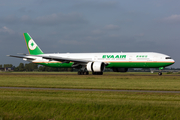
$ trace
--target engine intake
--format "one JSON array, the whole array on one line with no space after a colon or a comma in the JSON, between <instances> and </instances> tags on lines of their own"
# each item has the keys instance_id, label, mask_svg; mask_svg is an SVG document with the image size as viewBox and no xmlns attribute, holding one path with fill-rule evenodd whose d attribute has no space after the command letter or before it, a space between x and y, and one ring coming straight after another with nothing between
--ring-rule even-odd
<instances>
[{"instance_id":1,"label":"engine intake","mask_svg":"<svg viewBox=\"0 0 180 120\"><path fill-rule=\"evenodd\" d=\"M89 62L87 65L87 69L88 71L97 72L103 72L105 69L105 63L103 62Z\"/></svg>"}]
</instances>

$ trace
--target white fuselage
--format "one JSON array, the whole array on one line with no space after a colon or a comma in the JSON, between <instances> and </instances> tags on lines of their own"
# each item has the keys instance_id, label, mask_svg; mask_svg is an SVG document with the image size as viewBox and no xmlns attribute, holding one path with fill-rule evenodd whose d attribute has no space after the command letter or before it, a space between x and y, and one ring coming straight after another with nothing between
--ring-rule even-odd
<instances>
[{"instance_id":1,"label":"white fuselage","mask_svg":"<svg viewBox=\"0 0 180 120\"><path fill-rule=\"evenodd\" d=\"M43 56L54 56L66 58L80 59L90 61L94 61L107 62L144 62L142 61L151 62L175 62L174 60L170 58L170 56L164 54L152 52L125 52L117 53L119 52L114 52L112 53L63 53L45 54L40 55ZM37 59L32 62L50 62L49 60L45 59L42 59L42 57L36 57ZM54 62L55 61L50 61L52 62ZM31 55L30 57L32 57Z\"/></svg>"}]
</instances>

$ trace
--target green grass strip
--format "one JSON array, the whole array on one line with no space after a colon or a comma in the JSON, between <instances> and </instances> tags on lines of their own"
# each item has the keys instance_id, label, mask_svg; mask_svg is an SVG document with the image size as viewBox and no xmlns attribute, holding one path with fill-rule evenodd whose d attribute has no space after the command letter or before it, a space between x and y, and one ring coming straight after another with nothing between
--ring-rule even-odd
<instances>
[{"instance_id":1,"label":"green grass strip","mask_svg":"<svg viewBox=\"0 0 180 120\"><path fill-rule=\"evenodd\" d=\"M180 76L175 76L169 75L171 76L160 76L156 75L142 76L140 75L145 75L141 73L133 74L116 74L112 75L108 73L104 75L97 76L89 75L83 75L65 74L63 75L58 73L54 75L44 74L37 75L37 74L33 75L33 74L20 74L13 73L15 74L0 74L0 86L29 87L40 87L47 88L45 87L52 88L78 88L80 89L84 88L91 89L126 89L147 90L180 90Z\"/></svg>"},{"instance_id":2,"label":"green grass strip","mask_svg":"<svg viewBox=\"0 0 180 120\"><path fill-rule=\"evenodd\" d=\"M1 89L0 94L0 119L20 119L24 120L33 119L37 120L42 119L61 119L66 120L83 119L87 120L91 119L98 120L108 120L121 119L126 120L135 119L146 120L144 119L151 120L166 120L180 119L180 94L148 93L135 93L107 92L73 91L69 91L37 90L13 90Z\"/></svg>"}]
</instances>

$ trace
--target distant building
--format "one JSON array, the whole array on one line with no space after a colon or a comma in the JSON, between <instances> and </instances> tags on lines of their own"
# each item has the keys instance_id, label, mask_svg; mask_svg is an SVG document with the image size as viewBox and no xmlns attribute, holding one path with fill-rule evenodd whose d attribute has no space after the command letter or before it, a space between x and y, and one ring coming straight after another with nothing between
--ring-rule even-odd
<instances>
[{"instance_id":1,"label":"distant building","mask_svg":"<svg viewBox=\"0 0 180 120\"><path fill-rule=\"evenodd\" d=\"M0 71L14 71L14 67L7 67L5 68L0 68Z\"/></svg>"},{"instance_id":2,"label":"distant building","mask_svg":"<svg viewBox=\"0 0 180 120\"><path fill-rule=\"evenodd\" d=\"M7 67L3 70L6 71L14 71L14 67Z\"/></svg>"}]
</instances>

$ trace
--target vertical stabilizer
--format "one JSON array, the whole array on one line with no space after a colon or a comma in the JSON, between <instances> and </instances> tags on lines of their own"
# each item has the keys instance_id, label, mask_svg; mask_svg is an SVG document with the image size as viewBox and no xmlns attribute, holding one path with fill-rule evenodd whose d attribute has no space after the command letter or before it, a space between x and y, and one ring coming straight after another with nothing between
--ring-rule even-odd
<instances>
[{"instance_id":1,"label":"vertical stabilizer","mask_svg":"<svg viewBox=\"0 0 180 120\"><path fill-rule=\"evenodd\" d=\"M29 54L34 55L43 54L42 50L41 50L31 37L28 33L24 33L25 43L26 41L27 48L29 52Z\"/></svg>"}]
</instances>

